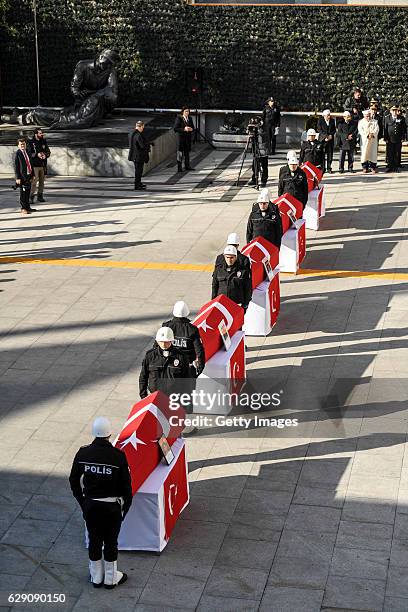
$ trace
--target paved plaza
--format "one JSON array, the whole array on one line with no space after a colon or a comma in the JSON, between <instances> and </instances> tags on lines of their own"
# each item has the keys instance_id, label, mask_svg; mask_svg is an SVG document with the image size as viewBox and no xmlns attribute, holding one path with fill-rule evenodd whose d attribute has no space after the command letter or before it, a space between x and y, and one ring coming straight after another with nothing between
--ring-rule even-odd
<instances>
[{"instance_id":1,"label":"paved plaza","mask_svg":"<svg viewBox=\"0 0 408 612\"><path fill-rule=\"evenodd\" d=\"M126 584L112 591L92 589L87 580L87 561L81 513L69 489L67 478L76 449L91 440L90 425L95 415L108 415L119 432L133 403L138 399L138 374L143 356L161 322L169 318L174 301L184 299L194 314L211 296L211 267L229 232L238 231L244 245L246 222L256 191L233 186L239 167L239 152L196 148L192 162L196 171L179 175L168 161L146 176L148 192L133 192L131 179L50 177L45 188L46 203L35 205L39 212L21 218L9 176L0 177L1 226L0 281L1 386L0 577L1 610L41 610L169 612L187 610L231 612L408 611L408 341L408 247L406 242L408 173L368 176L335 173L325 180L328 212L318 232L307 231L307 254L301 275L281 275L282 306L278 322L269 338L246 338L249 385L264 379L285 390L283 403L272 415L299 419L298 428L204 431L187 439L191 500L163 553L120 553L119 567L130 575ZM66 594L66 604L8 608L7 595L18 592ZM277 194L277 172L286 155L270 160L271 194Z\"/></svg>"}]
</instances>

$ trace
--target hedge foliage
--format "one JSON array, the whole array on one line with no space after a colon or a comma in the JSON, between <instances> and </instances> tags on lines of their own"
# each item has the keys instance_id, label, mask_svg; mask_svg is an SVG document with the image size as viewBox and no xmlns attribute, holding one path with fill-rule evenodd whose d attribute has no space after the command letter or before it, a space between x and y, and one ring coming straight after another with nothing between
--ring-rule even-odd
<instances>
[{"instance_id":1,"label":"hedge foliage","mask_svg":"<svg viewBox=\"0 0 408 612\"><path fill-rule=\"evenodd\" d=\"M396 101L407 104L408 63L407 58L408 27L407 10L394 8L369 7L193 7L179 0L39 0L38 16L42 105L60 106L71 101L69 85L74 66L79 59L93 56L103 47L115 47L120 53L120 107L177 107L186 102L206 108L255 109L267 95L275 94L284 108L295 110L321 108L329 105L335 110L341 110L344 99L354 84L359 84L370 94L378 94L385 104ZM33 19L30 0L2 1L7 25L1 29L0 54L4 105L35 105L36 94ZM201 104L193 99L186 72L193 67L204 68L204 85Z\"/></svg>"}]
</instances>

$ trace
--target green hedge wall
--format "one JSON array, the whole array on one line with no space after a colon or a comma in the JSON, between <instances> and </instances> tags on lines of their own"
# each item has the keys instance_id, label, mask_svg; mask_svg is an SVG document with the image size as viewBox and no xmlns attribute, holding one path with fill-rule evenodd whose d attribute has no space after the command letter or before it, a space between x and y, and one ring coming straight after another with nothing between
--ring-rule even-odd
<instances>
[{"instance_id":1,"label":"green hedge wall","mask_svg":"<svg viewBox=\"0 0 408 612\"><path fill-rule=\"evenodd\" d=\"M70 102L69 84L74 66L79 59L93 56L104 46L115 47L120 53L120 106L178 107L185 102L195 105L186 76L186 70L197 66L204 68L204 86L201 106L207 108L235 108L248 109L257 107L267 95L276 94L284 108L293 110L321 108L328 105L337 110L341 109L345 96L354 84L360 84L370 94L379 94L385 103L394 102L407 103L406 85L408 81L407 45L408 39L408 11L404 9L372 7L192 7L179 0L38 0L38 15L42 104L47 106L62 105ZM0 0L1 19L0 62L2 85L3 105L36 105L36 93L33 20L30 0Z\"/></svg>"}]
</instances>

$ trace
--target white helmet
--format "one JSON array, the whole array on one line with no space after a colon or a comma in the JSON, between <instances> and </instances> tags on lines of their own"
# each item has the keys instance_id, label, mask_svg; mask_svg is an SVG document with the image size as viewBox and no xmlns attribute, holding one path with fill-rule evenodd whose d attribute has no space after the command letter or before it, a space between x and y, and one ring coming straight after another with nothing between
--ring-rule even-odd
<instances>
[{"instance_id":1,"label":"white helmet","mask_svg":"<svg viewBox=\"0 0 408 612\"><path fill-rule=\"evenodd\" d=\"M174 304L173 311L173 315L176 317L182 318L184 317L188 317L189 313L190 313L189 308L185 302L183 301L178 301Z\"/></svg>"},{"instance_id":2,"label":"white helmet","mask_svg":"<svg viewBox=\"0 0 408 612\"><path fill-rule=\"evenodd\" d=\"M295 150L288 150L287 155L287 159L297 156L297 151Z\"/></svg>"},{"instance_id":3,"label":"white helmet","mask_svg":"<svg viewBox=\"0 0 408 612\"><path fill-rule=\"evenodd\" d=\"M239 243L239 237L237 233L230 233L228 236L227 241L227 245L238 245Z\"/></svg>"},{"instance_id":4,"label":"white helmet","mask_svg":"<svg viewBox=\"0 0 408 612\"><path fill-rule=\"evenodd\" d=\"M317 135L316 131L312 128L307 130L307 136L311 136L311 135L315 136Z\"/></svg>"},{"instance_id":5,"label":"white helmet","mask_svg":"<svg viewBox=\"0 0 408 612\"><path fill-rule=\"evenodd\" d=\"M295 156L288 158L288 164L298 164L299 162L298 158L296 157L298 156Z\"/></svg>"},{"instance_id":6,"label":"white helmet","mask_svg":"<svg viewBox=\"0 0 408 612\"><path fill-rule=\"evenodd\" d=\"M224 255L238 256L237 255L237 249L232 245L227 245L224 249Z\"/></svg>"},{"instance_id":7,"label":"white helmet","mask_svg":"<svg viewBox=\"0 0 408 612\"><path fill-rule=\"evenodd\" d=\"M260 191L260 192L257 199L257 202L268 202L269 204L270 198L269 188L265 188Z\"/></svg>"},{"instance_id":8,"label":"white helmet","mask_svg":"<svg viewBox=\"0 0 408 612\"><path fill-rule=\"evenodd\" d=\"M172 329L168 327L162 327L157 331L156 336L156 338L155 338L158 343L160 341L165 342L173 342L174 340L174 334Z\"/></svg>"},{"instance_id":9,"label":"white helmet","mask_svg":"<svg viewBox=\"0 0 408 612\"><path fill-rule=\"evenodd\" d=\"M95 418L93 422L92 429L92 435L97 438L102 438L109 437L112 433L112 427L110 422L107 417L100 416Z\"/></svg>"}]
</instances>

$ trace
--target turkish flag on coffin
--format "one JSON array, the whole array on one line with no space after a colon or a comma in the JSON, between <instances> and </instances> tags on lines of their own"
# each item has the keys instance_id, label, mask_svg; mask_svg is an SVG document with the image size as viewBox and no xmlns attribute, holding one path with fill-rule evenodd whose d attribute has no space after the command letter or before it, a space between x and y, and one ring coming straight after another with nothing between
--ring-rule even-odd
<instances>
[{"instance_id":1,"label":"turkish flag on coffin","mask_svg":"<svg viewBox=\"0 0 408 612\"><path fill-rule=\"evenodd\" d=\"M308 191L311 191L318 186L321 181L323 177L323 171L311 163L306 161L301 167L305 172L307 177L308 185Z\"/></svg>"},{"instance_id":2,"label":"turkish flag on coffin","mask_svg":"<svg viewBox=\"0 0 408 612\"><path fill-rule=\"evenodd\" d=\"M279 314L280 308L280 286L279 273L276 273L269 285L269 298L270 310L271 326L273 327L276 323Z\"/></svg>"},{"instance_id":3,"label":"turkish flag on coffin","mask_svg":"<svg viewBox=\"0 0 408 612\"><path fill-rule=\"evenodd\" d=\"M220 323L224 321L230 336L231 337L241 328L244 322L244 312L243 308L224 295L219 295L214 299L203 305L193 323L199 330L200 336L204 346L206 362L221 348L222 340L219 328Z\"/></svg>"},{"instance_id":4,"label":"turkish flag on coffin","mask_svg":"<svg viewBox=\"0 0 408 612\"><path fill-rule=\"evenodd\" d=\"M164 499L165 537L167 541L169 539L173 529L182 510L188 501L189 497L187 482L187 475L185 453L185 446L183 446L180 455L168 475L164 483L163 490Z\"/></svg>"},{"instance_id":5,"label":"turkish flag on coffin","mask_svg":"<svg viewBox=\"0 0 408 612\"><path fill-rule=\"evenodd\" d=\"M293 223L293 219L298 219L302 218L303 212L303 207L302 203L293 196L287 193L286 193L274 200L274 203L277 204L281 215L283 230L283 234L291 227Z\"/></svg>"},{"instance_id":6,"label":"turkish flag on coffin","mask_svg":"<svg viewBox=\"0 0 408 612\"><path fill-rule=\"evenodd\" d=\"M169 397L160 390L149 395L135 404L129 414L128 418L116 440L114 446L125 452L131 473L132 489L133 496L146 479L153 471L161 460L161 452L157 440L164 434L171 446L182 432L185 413L181 407L174 409L169 408ZM171 416L177 416L177 422L180 426L171 426L169 420Z\"/></svg>"},{"instance_id":7,"label":"turkish flag on coffin","mask_svg":"<svg viewBox=\"0 0 408 612\"><path fill-rule=\"evenodd\" d=\"M279 263L279 250L277 247L261 236L255 238L242 249L242 254L246 255L250 260L251 264L252 280L252 288L254 289L267 278L267 276L264 264L265 259L269 259L270 265L272 269L276 268Z\"/></svg>"},{"instance_id":8,"label":"turkish flag on coffin","mask_svg":"<svg viewBox=\"0 0 408 612\"><path fill-rule=\"evenodd\" d=\"M305 257L306 251L306 225L304 222L300 228L299 228L297 233L298 247L298 264L300 265Z\"/></svg>"}]
</instances>

